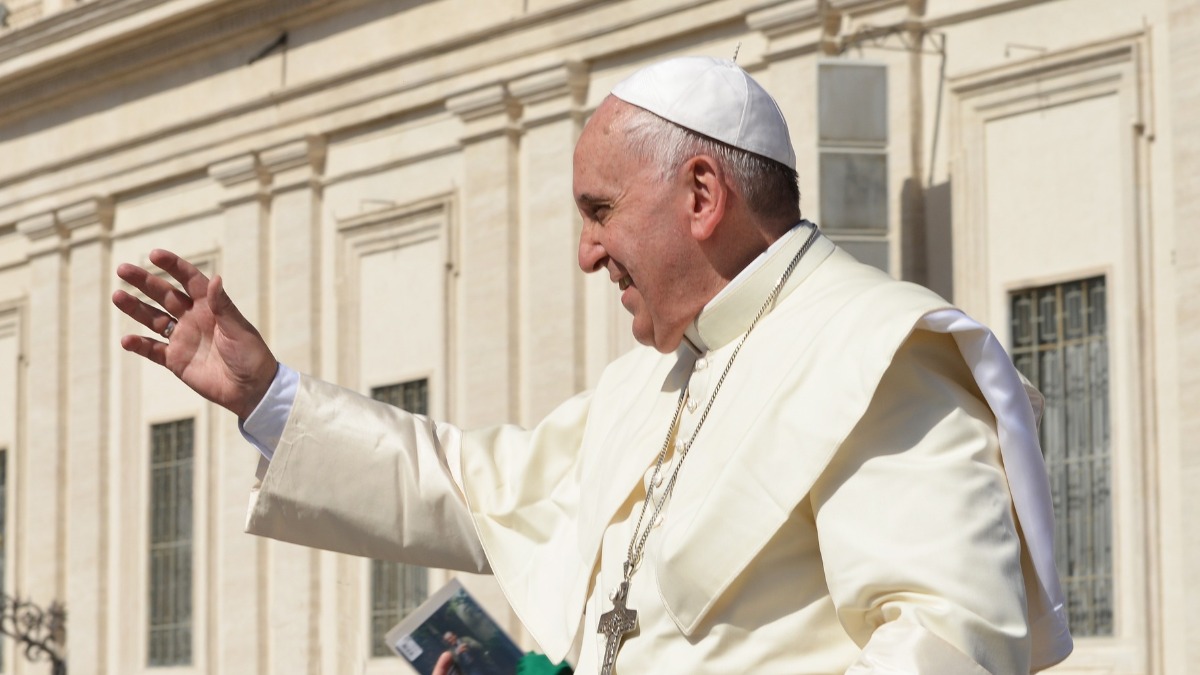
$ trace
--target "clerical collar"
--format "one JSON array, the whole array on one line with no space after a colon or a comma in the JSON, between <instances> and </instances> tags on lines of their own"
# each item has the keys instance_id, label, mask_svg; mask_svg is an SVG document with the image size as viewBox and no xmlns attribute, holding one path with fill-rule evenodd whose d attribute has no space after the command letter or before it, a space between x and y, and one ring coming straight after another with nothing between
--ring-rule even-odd
<instances>
[{"instance_id":1,"label":"clerical collar","mask_svg":"<svg viewBox=\"0 0 1200 675\"><path fill-rule=\"evenodd\" d=\"M724 346L746 331L767 296L808 236L809 228L816 227L807 221L801 221L757 257L708 302L694 321L685 330L683 346L701 354ZM835 245L826 237L819 235L781 290L776 305L801 283L813 270L833 252Z\"/></svg>"}]
</instances>

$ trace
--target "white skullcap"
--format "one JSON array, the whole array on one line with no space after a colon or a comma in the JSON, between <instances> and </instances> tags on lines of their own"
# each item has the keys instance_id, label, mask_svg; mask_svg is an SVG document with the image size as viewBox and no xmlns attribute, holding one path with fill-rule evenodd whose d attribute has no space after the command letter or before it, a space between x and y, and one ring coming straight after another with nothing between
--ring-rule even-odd
<instances>
[{"instance_id":1,"label":"white skullcap","mask_svg":"<svg viewBox=\"0 0 1200 675\"><path fill-rule=\"evenodd\" d=\"M659 62L640 69L616 85L611 91L612 95L687 129L740 149L775 160L795 170L796 162L786 122L775 100L744 70L731 60L706 57L678 57Z\"/></svg>"}]
</instances>

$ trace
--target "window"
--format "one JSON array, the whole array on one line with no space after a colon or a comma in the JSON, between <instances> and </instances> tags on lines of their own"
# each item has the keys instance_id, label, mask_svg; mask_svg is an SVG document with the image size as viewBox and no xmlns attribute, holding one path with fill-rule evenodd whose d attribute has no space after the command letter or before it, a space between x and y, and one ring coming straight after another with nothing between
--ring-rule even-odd
<instances>
[{"instance_id":1,"label":"window","mask_svg":"<svg viewBox=\"0 0 1200 675\"><path fill-rule=\"evenodd\" d=\"M1046 407L1039 432L1050 480L1055 516L1056 564L1064 580L1071 631L1078 636L1113 635L1113 576L1109 375L1106 317L1106 281L1103 276L1012 293L1011 300L1011 323L1014 361L1017 367L1046 397Z\"/></svg>"},{"instance_id":2,"label":"window","mask_svg":"<svg viewBox=\"0 0 1200 675\"><path fill-rule=\"evenodd\" d=\"M371 560L370 612L371 632L371 656L387 656L392 655L384 641L385 634L391 627L416 608L428 595L427 569L391 561ZM422 379L371 389L371 397L416 414L428 414L428 379Z\"/></svg>"},{"instance_id":3,"label":"window","mask_svg":"<svg viewBox=\"0 0 1200 675\"><path fill-rule=\"evenodd\" d=\"M192 569L194 420L187 419L151 426L150 511L148 621L148 646L147 659L150 666L189 665L192 659Z\"/></svg>"},{"instance_id":4,"label":"window","mask_svg":"<svg viewBox=\"0 0 1200 675\"><path fill-rule=\"evenodd\" d=\"M888 122L887 117L887 72L885 66L846 61L830 61L818 65L818 107L820 199L821 228L841 246L864 262L888 271L888 196L887 163Z\"/></svg>"}]
</instances>

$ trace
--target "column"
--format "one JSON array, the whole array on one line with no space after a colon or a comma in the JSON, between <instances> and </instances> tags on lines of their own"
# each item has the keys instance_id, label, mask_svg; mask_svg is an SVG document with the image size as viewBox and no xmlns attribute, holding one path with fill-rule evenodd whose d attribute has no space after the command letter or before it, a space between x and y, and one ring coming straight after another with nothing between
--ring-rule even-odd
<instances>
[{"instance_id":1,"label":"column","mask_svg":"<svg viewBox=\"0 0 1200 675\"><path fill-rule=\"evenodd\" d=\"M585 352L585 277L576 264L580 221L572 196L572 156L584 120L583 103L588 81L587 68L576 61L563 64L510 82L509 91L521 104L523 112L520 173L524 177L518 242L520 275L520 304L521 422L531 426L551 411L555 406L587 386Z\"/></svg>"},{"instance_id":2,"label":"column","mask_svg":"<svg viewBox=\"0 0 1200 675\"><path fill-rule=\"evenodd\" d=\"M269 642L265 638L268 617L267 605L270 571L267 566L267 540L244 534L247 489L252 483L259 454L244 441L231 415L219 413L213 436L214 444L211 454L213 540L209 548L214 559L210 616L211 662L218 673L269 673ZM241 311L269 340L268 263L266 174L255 154L246 154L211 165L207 173L225 189L219 204L224 214L220 270L226 289Z\"/></svg>"},{"instance_id":3,"label":"column","mask_svg":"<svg viewBox=\"0 0 1200 675\"><path fill-rule=\"evenodd\" d=\"M72 673L105 673L107 664L106 641L107 572L110 561L107 553L110 533L108 477L110 456L109 435L109 363L113 348L108 339L113 310L109 298L113 281L110 242L113 214L112 201L106 198L92 199L58 210L56 216L68 248L64 332L66 344L65 468L66 478L66 604L74 630L67 631Z\"/></svg>"},{"instance_id":4,"label":"column","mask_svg":"<svg viewBox=\"0 0 1200 675\"><path fill-rule=\"evenodd\" d=\"M29 239L28 362L27 378L28 454L19 465L21 475L13 482L21 487L13 506L17 512L17 541L10 549L17 566L19 587L11 590L32 598L39 605L46 606L53 600L66 601L66 459L65 414L66 402L66 344L64 340L67 296L65 256L59 223L53 213L46 213L18 222L18 231Z\"/></svg>"},{"instance_id":5,"label":"column","mask_svg":"<svg viewBox=\"0 0 1200 675\"><path fill-rule=\"evenodd\" d=\"M460 140L463 154L461 292L457 324L458 352L457 381L454 388L458 423L470 428L519 419L521 408L519 384L519 296L516 288L520 279L517 194L518 187L517 160L520 106L503 84L493 84L448 99L446 107L463 121L463 133Z\"/></svg>"},{"instance_id":6,"label":"column","mask_svg":"<svg viewBox=\"0 0 1200 675\"><path fill-rule=\"evenodd\" d=\"M269 148L257 154L264 170L269 176L270 203L267 264L272 312L267 322L272 350L279 360L302 372L321 375L319 343L321 313L320 298L320 229L321 181L326 148L324 138L313 136ZM320 585L322 553L290 544L270 542L269 659L268 672L280 675L318 671L322 657Z\"/></svg>"}]
</instances>

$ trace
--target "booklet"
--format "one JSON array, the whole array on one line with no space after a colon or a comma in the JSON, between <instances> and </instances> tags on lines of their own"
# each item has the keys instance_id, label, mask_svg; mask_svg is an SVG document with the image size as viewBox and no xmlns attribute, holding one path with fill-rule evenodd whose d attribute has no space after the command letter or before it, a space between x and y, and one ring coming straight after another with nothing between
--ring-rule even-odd
<instances>
[{"instance_id":1,"label":"booklet","mask_svg":"<svg viewBox=\"0 0 1200 675\"><path fill-rule=\"evenodd\" d=\"M420 675L430 675L439 657L447 650L453 655L455 668L450 671L459 675L514 675L517 671L517 665L524 654L466 590L457 579L452 579L388 632L385 637L389 648L409 662Z\"/></svg>"}]
</instances>

